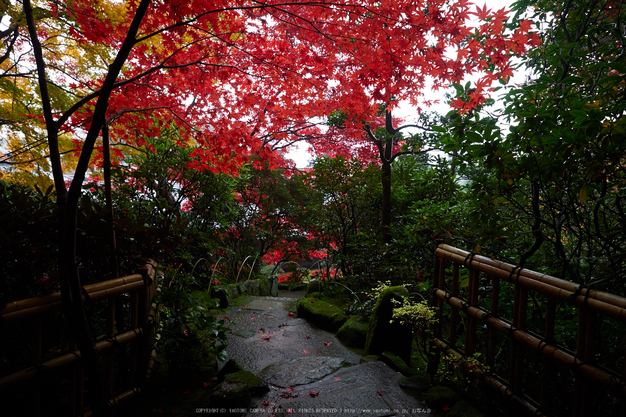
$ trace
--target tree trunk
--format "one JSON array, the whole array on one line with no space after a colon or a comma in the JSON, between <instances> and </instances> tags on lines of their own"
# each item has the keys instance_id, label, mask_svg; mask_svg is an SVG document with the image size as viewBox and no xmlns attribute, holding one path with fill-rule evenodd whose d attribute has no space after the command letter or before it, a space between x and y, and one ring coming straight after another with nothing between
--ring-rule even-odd
<instances>
[{"instance_id":1,"label":"tree trunk","mask_svg":"<svg viewBox=\"0 0 626 417\"><path fill-rule=\"evenodd\" d=\"M391 244L391 219L392 215L391 194L391 179L393 155L393 142L395 134L397 133L393 127L391 114L388 110L386 113L386 128L387 134L384 140L383 147L383 154L381 159L382 163L381 169L382 191L382 229L383 243L387 244Z\"/></svg>"}]
</instances>

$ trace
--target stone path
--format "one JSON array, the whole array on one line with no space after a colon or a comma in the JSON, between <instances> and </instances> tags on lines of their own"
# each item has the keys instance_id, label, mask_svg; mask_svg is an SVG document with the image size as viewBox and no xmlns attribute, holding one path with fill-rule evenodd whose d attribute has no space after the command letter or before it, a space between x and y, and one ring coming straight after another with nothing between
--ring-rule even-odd
<instances>
[{"instance_id":1,"label":"stone path","mask_svg":"<svg viewBox=\"0 0 626 417\"><path fill-rule=\"evenodd\" d=\"M347 349L332 334L309 324L306 320L294 317L295 303L299 294L284 292L277 297L244 297L239 306L232 307L227 310L231 331L228 335L228 354L246 369L258 375L269 384L271 390L262 397L254 398L251 406L247 411L247 416L279 416L287 414L301 416L370 416L374 417L393 416L430 416L428 408L406 393L397 383L403 376L380 361L361 363L361 356Z\"/></svg>"}]
</instances>

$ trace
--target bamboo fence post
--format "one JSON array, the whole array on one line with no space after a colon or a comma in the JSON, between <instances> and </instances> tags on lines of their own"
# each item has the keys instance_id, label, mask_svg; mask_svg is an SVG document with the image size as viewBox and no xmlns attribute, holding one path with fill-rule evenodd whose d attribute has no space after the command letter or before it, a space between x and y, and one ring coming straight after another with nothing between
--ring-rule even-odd
<instances>
[{"instance_id":1,"label":"bamboo fence post","mask_svg":"<svg viewBox=\"0 0 626 417\"><path fill-rule=\"evenodd\" d=\"M509 374L509 380L512 392L517 395L521 395L523 390L523 373L524 351L524 347L513 338L511 340L511 356ZM517 281L515 283L514 295L513 318L511 332L524 331L526 326L526 316L528 296L527 290Z\"/></svg>"},{"instance_id":2,"label":"bamboo fence post","mask_svg":"<svg viewBox=\"0 0 626 417\"><path fill-rule=\"evenodd\" d=\"M486 363L492 370L495 366L495 362L497 341L498 334L496 330L492 327L488 327L488 343L487 352ZM491 275L492 285L491 301L490 312L491 316L498 317L499 311L499 303L500 281L497 277Z\"/></svg>"},{"instance_id":3,"label":"bamboo fence post","mask_svg":"<svg viewBox=\"0 0 626 417\"><path fill-rule=\"evenodd\" d=\"M552 392L555 373L555 369L554 362L544 356L543 361L540 400L541 408L544 412L549 413L552 407L552 400L553 396ZM554 344L556 311L556 299L552 297L547 297L547 306L544 327L544 344L539 349L540 352L547 344Z\"/></svg>"},{"instance_id":4,"label":"bamboo fence post","mask_svg":"<svg viewBox=\"0 0 626 417\"><path fill-rule=\"evenodd\" d=\"M475 351L476 341L476 333L477 329L476 322L476 318L469 314L466 314L466 323L465 346L465 355L469 357L473 355ZM479 272L469 266L469 273L467 303L468 306L477 306L478 300Z\"/></svg>"},{"instance_id":5,"label":"bamboo fence post","mask_svg":"<svg viewBox=\"0 0 626 417\"><path fill-rule=\"evenodd\" d=\"M139 295L138 310L138 328L142 329L143 333L138 342L138 354L137 352L138 364L137 368L138 374L138 378L142 378L146 373L147 366L149 359L149 339L148 318L150 306L150 301L151 279L148 268L144 267L140 271L143 278L144 286L138 291ZM142 379L138 379L139 382Z\"/></svg>"},{"instance_id":6,"label":"bamboo fence post","mask_svg":"<svg viewBox=\"0 0 626 417\"><path fill-rule=\"evenodd\" d=\"M454 308L451 308L450 317L450 332L449 345L454 348L455 348L457 336L458 310ZM452 293L452 297L459 297L459 265L453 262L453 272Z\"/></svg>"},{"instance_id":7,"label":"bamboo fence post","mask_svg":"<svg viewBox=\"0 0 626 417\"><path fill-rule=\"evenodd\" d=\"M30 320L27 324L29 328L30 340L29 339L31 362L35 367L41 363L42 345L42 317L37 317ZM36 416L40 415L41 412L40 403L41 385L39 380L29 388L31 395L31 400L28 405L31 409L32 414Z\"/></svg>"}]
</instances>

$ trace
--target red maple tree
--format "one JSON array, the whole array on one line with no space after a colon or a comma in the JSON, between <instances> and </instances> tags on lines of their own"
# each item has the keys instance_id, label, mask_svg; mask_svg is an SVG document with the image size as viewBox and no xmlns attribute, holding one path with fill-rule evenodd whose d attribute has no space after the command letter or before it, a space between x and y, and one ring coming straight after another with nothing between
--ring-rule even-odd
<instances>
[{"instance_id":1,"label":"red maple tree","mask_svg":"<svg viewBox=\"0 0 626 417\"><path fill-rule=\"evenodd\" d=\"M351 143L336 143L321 124L337 109L346 113L349 127L360 130L378 116L380 102L392 109L394 104L406 100L419 107L426 105L424 93L430 88L445 88L471 74L481 74L472 93L452 103L463 111L482 103L492 82L511 74L510 56L524 52L536 39L525 21L511 32L504 23L506 12L476 8L467 0L373 0L305 1L271 0L256 1L190 0L109 2L84 0L40 2L34 10L30 0L22 1L26 25L19 48L27 52L36 66L41 108L31 120L44 120L59 208L60 229L60 270L63 300L95 394L92 405L95 415L106 413L101 387L100 362L82 307L80 278L74 255L77 204L103 125L109 127L112 144L142 145L141 138L156 133L152 118L186 127L184 141L200 145L196 152L203 164L193 167L231 173L255 154L273 166L284 163L278 151L293 142L307 140L321 151L351 153L354 149L372 145L367 135L353 135ZM79 155L70 186L66 184L59 143L60 135L74 137ZM394 143L383 142L380 154L389 160L388 148ZM65 100L54 99L57 90L65 91Z\"/></svg>"}]
</instances>

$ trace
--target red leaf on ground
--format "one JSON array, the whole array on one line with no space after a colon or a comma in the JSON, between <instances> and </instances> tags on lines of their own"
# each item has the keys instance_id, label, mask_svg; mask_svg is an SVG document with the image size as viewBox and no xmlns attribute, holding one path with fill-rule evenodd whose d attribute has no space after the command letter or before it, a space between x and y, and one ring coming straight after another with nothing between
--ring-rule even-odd
<instances>
[{"instance_id":1,"label":"red leaf on ground","mask_svg":"<svg viewBox=\"0 0 626 417\"><path fill-rule=\"evenodd\" d=\"M451 409L449 405L444 403L442 403L442 410L445 412L449 411Z\"/></svg>"},{"instance_id":2,"label":"red leaf on ground","mask_svg":"<svg viewBox=\"0 0 626 417\"><path fill-rule=\"evenodd\" d=\"M378 392L377 390L378 395L383 396L383 393L379 390Z\"/></svg>"},{"instance_id":3,"label":"red leaf on ground","mask_svg":"<svg viewBox=\"0 0 626 417\"><path fill-rule=\"evenodd\" d=\"M309 390L311 391L309 393L311 397L315 397L319 395L321 393L318 391Z\"/></svg>"},{"instance_id":4,"label":"red leaf on ground","mask_svg":"<svg viewBox=\"0 0 626 417\"><path fill-rule=\"evenodd\" d=\"M268 406L269 405L269 401L265 401L261 404L264 406Z\"/></svg>"},{"instance_id":5,"label":"red leaf on ground","mask_svg":"<svg viewBox=\"0 0 626 417\"><path fill-rule=\"evenodd\" d=\"M315 303L315 300L311 300L311 303Z\"/></svg>"},{"instance_id":6,"label":"red leaf on ground","mask_svg":"<svg viewBox=\"0 0 626 417\"><path fill-rule=\"evenodd\" d=\"M255 319L258 317L254 316L251 316L250 319Z\"/></svg>"},{"instance_id":7,"label":"red leaf on ground","mask_svg":"<svg viewBox=\"0 0 626 417\"><path fill-rule=\"evenodd\" d=\"M289 312L288 317L293 318L294 317L294 313L293 312Z\"/></svg>"},{"instance_id":8,"label":"red leaf on ground","mask_svg":"<svg viewBox=\"0 0 626 417\"><path fill-rule=\"evenodd\" d=\"M291 414L294 413L294 409L290 408L289 407L286 411L287 414Z\"/></svg>"},{"instance_id":9,"label":"red leaf on ground","mask_svg":"<svg viewBox=\"0 0 626 417\"><path fill-rule=\"evenodd\" d=\"M270 340L270 336L268 335L264 337L261 339L268 341Z\"/></svg>"},{"instance_id":10,"label":"red leaf on ground","mask_svg":"<svg viewBox=\"0 0 626 417\"><path fill-rule=\"evenodd\" d=\"M335 382L336 381L338 381L342 378L338 377L334 377Z\"/></svg>"},{"instance_id":11,"label":"red leaf on ground","mask_svg":"<svg viewBox=\"0 0 626 417\"><path fill-rule=\"evenodd\" d=\"M332 345L332 342L324 342L324 345L327 346L327 347Z\"/></svg>"},{"instance_id":12,"label":"red leaf on ground","mask_svg":"<svg viewBox=\"0 0 626 417\"><path fill-rule=\"evenodd\" d=\"M305 337L306 339L310 339L312 337L310 335L306 335Z\"/></svg>"},{"instance_id":13,"label":"red leaf on ground","mask_svg":"<svg viewBox=\"0 0 626 417\"><path fill-rule=\"evenodd\" d=\"M305 356L306 355L310 353L309 351L303 349L302 352Z\"/></svg>"},{"instance_id":14,"label":"red leaf on ground","mask_svg":"<svg viewBox=\"0 0 626 417\"><path fill-rule=\"evenodd\" d=\"M205 382L204 384L203 382L203 387L205 388L209 386L210 386L211 382Z\"/></svg>"},{"instance_id":15,"label":"red leaf on ground","mask_svg":"<svg viewBox=\"0 0 626 417\"><path fill-rule=\"evenodd\" d=\"M246 305L244 306L242 307L244 308L248 308L248 306Z\"/></svg>"},{"instance_id":16,"label":"red leaf on ground","mask_svg":"<svg viewBox=\"0 0 626 417\"><path fill-rule=\"evenodd\" d=\"M287 390L291 392L292 391L294 390L294 387L292 386L287 389Z\"/></svg>"}]
</instances>

